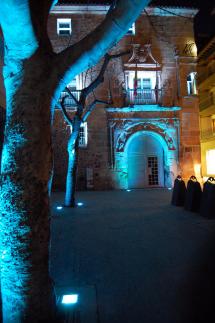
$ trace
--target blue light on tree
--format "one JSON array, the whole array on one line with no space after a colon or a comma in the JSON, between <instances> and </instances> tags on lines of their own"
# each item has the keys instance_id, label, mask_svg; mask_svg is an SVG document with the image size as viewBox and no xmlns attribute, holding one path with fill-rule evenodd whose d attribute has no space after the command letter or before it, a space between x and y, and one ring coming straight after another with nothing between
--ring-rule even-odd
<instances>
[{"instance_id":1,"label":"blue light on tree","mask_svg":"<svg viewBox=\"0 0 215 323\"><path fill-rule=\"evenodd\" d=\"M47 32L47 26L50 9L56 1L18 0L1 0L0 23L4 39L4 67L3 74L6 93L6 122L1 174L0 228L1 242L0 250L1 266L1 286L3 323L22 322L53 322L56 306L53 285L49 275L50 211L48 185L52 172L53 164L51 123L53 115L50 107L54 100L58 100L60 93L68 82L83 71L96 64L112 46L116 44L149 1L144 0L123 0L119 0L113 9L96 29L76 44L57 54L53 50Z\"/></svg>"}]
</instances>

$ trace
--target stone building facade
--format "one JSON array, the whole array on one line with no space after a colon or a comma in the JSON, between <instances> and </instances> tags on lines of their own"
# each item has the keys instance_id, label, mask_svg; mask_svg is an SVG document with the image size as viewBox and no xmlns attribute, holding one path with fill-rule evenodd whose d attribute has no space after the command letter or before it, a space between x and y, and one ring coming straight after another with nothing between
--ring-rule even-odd
<instances>
[{"instance_id":1,"label":"stone building facade","mask_svg":"<svg viewBox=\"0 0 215 323\"><path fill-rule=\"evenodd\" d=\"M200 178L200 156L198 100L195 83L197 56L193 32L193 18L197 12L195 8L163 7L150 6L144 10L138 19L121 41L112 49L112 53L117 53L129 50L130 54L111 61L106 71L104 83L97 88L93 95L100 99L107 100L111 93L113 100L111 105L99 105L90 116L81 136L88 136L80 148L78 170L78 189L122 189L152 187L171 187L175 177L180 173L186 180L193 174ZM56 53L82 38L99 24L108 10L108 6L100 5L90 5L82 6L69 4L67 0L64 4L55 6L51 13L48 28L51 41ZM55 169L54 182L54 189L64 190L65 185L67 162L67 153L66 146L69 134L71 130L64 121L61 111L57 107L55 113L54 134ZM68 84L75 95L79 95L81 89L92 81L98 73L101 62L97 66L78 76ZM75 108L74 102L68 100L68 109L72 114Z\"/></svg>"},{"instance_id":2,"label":"stone building facade","mask_svg":"<svg viewBox=\"0 0 215 323\"><path fill-rule=\"evenodd\" d=\"M198 82L199 98L200 118L201 140L201 151L202 171L202 175L205 179L209 176L215 176L215 38L214 36L200 52L198 56Z\"/></svg>"}]
</instances>

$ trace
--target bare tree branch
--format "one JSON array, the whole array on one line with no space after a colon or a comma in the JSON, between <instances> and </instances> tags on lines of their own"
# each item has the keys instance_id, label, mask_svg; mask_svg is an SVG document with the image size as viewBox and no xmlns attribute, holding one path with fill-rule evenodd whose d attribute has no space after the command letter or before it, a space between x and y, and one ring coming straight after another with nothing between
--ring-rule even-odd
<instances>
[{"instance_id":1,"label":"bare tree branch","mask_svg":"<svg viewBox=\"0 0 215 323\"><path fill-rule=\"evenodd\" d=\"M109 11L110 12L115 8L117 1L118 0L112 0L112 2L110 6Z\"/></svg>"},{"instance_id":2,"label":"bare tree branch","mask_svg":"<svg viewBox=\"0 0 215 323\"><path fill-rule=\"evenodd\" d=\"M94 89L98 87L98 85L102 83L104 79L104 74L110 61L110 60L114 59L130 54L130 51L125 51L127 52L122 52L117 54L109 55L111 54L106 54L100 71L98 75L94 81L87 87L82 90L81 93L80 102L85 102L86 98Z\"/></svg>"},{"instance_id":3,"label":"bare tree branch","mask_svg":"<svg viewBox=\"0 0 215 323\"><path fill-rule=\"evenodd\" d=\"M57 55L54 60L54 70L57 87L56 94L57 96L63 90L64 86L63 82L67 83L77 75L94 65L96 65L105 53L114 45L115 45L126 32L139 15L144 8L149 2L151 0L118 0L115 7L108 13L102 23L92 32L77 43L67 48ZM59 84L58 82L59 78L63 81Z\"/></svg>"},{"instance_id":4,"label":"bare tree branch","mask_svg":"<svg viewBox=\"0 0 215 323\"><path fill-rule=\"evenodd\" d=\"M71 127L73 123L73 119L71 118L70 117L66 110L65 105L65 103L64 105L66 98L69 96L65 96L60 103L61 111L62 109L63 115L64 117L66 122L67 122Z\"/></svg>"},{"instance_id":5,"label":"bare tree branch","mask_svg":"<svg viewBox=\"0 0 215 323\"><path fill-rule=\"evenodd\" d=\"M80 105L80 103L73 94L67 86L65 89L66 91L69 95L75 102L78 107Z\"/></svg>"},{"instance_id":6,"label":"bare tree branch","mask_svg":"<svg viewBox=\"0 0 215 323\"><path fill-rule=\"evenodd\" d=\"M104 74L110 61L110 60L115 59L121 57L130 53L130 51L125 51L127 52L121 52L117 54L112 54L114 55L107 54L105 55L103 63L99 73L95 80L91 83L85 88L81 90L81 93L79 101L70 90L67 86L65 89L68 94L67 96L63 97L63 98L60 103L60 106L63 113L65 119L68 123L68 124L72 125L73 121L68 114L66 110L65 103L66 98L70 97L73 99L77 106L77 110L75 115L79 117L80 120L86 120L91 113L94 109L97 103L98 104L111 104L112 102L112 96L111 98L111 102L109 102L102 100L96 99L90 104L85 108L86 99L89 94L93 92L93 90L97 88L99 84L101 84L104 80ZM84 109L86 110L82 117L81 115L83 113Z\"/></svg>"},{"instance_id":7,"label":"bare tree branch","mask_svg":"<svg viewBox=\"0 0 215 323\"><path fill-rule=\"evenodd\" d=\"M110 60L115 59L128 54L131 52L129 51L125 51L127 52L122 52L117 54L109 55L111 54L106 54L102 66L98 75L95 80L82 90L81 91L80 99L78 100L70 90L67 86L65 89L68 94L61 100L60 105L62 111L65 119L69 125L72 125L73 121L70 117L66 110L65 103L66 98L70 97L73 99L77 106L77 111L75 115L80 116L78 117L84 121L86 121L88 117L94 109L97 103L98 104L109 104L113 102L109 102L102 100L96 99L92 102L85 108L85 105L87 96L104 81L104 74L110 61ZM84 108L85 112L81 118L81 115L84 110Z\"/></svg>"},{"instance_id":8,"label":"bare tree branch","mask_svg":"<svg viewBox=\"0 0 215 323\"><path fill-rule=\"evenodd\" d=\"M85 113L82 118L83 122L85 122L93 110L95 109L97 103L98 104L104 104L108 105L110 103L108 102L103 100L95 99L94 101L89 104L87 108Z\"/></svg>"}]
</instances>

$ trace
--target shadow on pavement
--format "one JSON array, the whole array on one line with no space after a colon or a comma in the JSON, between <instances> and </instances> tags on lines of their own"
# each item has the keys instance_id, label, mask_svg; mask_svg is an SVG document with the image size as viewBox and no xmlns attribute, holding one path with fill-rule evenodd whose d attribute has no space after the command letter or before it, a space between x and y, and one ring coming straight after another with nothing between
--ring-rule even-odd
<instances>
[{"instance_id":1,"label":"shadow on pavement","mask_svg":"<svg viewBox=\"0 0 215 323\"><path fill-rule=\"evenodd\" d=\"M184 300L181 296L179 290L179 295L180 299L178 304L180 308L179 311L179 318L182 314L183 318L179 319L179 322L184 323L215 323L215 236L210 238L193 258L193 266L185 279L185 286L183 286L183 295L187 294Z\"/></svg>"}]
</instances>

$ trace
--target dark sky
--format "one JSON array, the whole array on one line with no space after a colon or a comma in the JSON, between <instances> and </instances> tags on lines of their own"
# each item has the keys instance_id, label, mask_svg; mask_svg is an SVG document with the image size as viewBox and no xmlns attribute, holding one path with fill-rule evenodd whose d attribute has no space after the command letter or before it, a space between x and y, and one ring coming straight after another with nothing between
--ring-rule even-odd
<instances>
[{"instance_id":1,"label":"dark sky","mask_svg":"<svg viewBox=\"0 0 215 323\"><path fill-rule=\"evenodd\" d=\"M198 49L201 49L214 35L215 37L215 0L152 0L150 4L161 6L176 6L187 7L185 6L197 8L199 9L199 11L194 20L194 25L195 37Z\"/></svg>"},{"instance_id":2,"label":"dark sky","mask_svg":"<svg viewBox=\"0 0 215 323\"><path fill-rule=\"evenodd\" d=\"M196 0L200 8L199 12L196 16L194 22L194 28L197 45L198 49L201 49L208 41L210 39L214 36L215 36L215 1L213 0L200 0L202 1Z\"/></svg>"}]
</instances>

